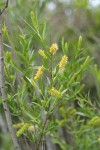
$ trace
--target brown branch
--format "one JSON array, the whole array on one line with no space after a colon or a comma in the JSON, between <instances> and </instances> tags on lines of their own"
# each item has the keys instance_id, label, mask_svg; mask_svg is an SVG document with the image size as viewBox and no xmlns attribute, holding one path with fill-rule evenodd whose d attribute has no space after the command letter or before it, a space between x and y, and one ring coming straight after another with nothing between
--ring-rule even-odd
<instances>
[{"instance_id":1,"label":"brown branch","mask_svg":"<svg viewBox=\"0 0 100 150\"><path fill-rule=\"evenodd\" d=\"M14 129L12 125L12 121L10 112L7 101L6 100L5 83L4 85L4 63L3 59L4 60L3 56L3 52L2 45L3 45L2 38L2 15L4 11L8 6L8 0L7 1L5 7L1 10L0 11L0 89L2 97L3 106L5 113L6 118L8 127L10 132L11 136L14 146L15 150L21 150L16 137Z\"/></svg>"},{"instance_id":2,"label":"brown branch","mask_svg":"<svg viewBox=\"0 0 100 150\"><path fill-rule=\"evenodd\" d=\"M44 124L42 129L43 129L40 135L40 138L37 146L37 150L39 150L40 147L42 143L44 135L45 129L47 124L48 118L51 116L47 114L46 118L45 119ZM52 62L53 64L52 54L50 57L50 76L51 84L52 86L52 80L53 76L52 69L53 65ZM51 105L49 101L48 110L49 111Z\"/></svg>"},{"instance_id":3,"label":"brown branch","mask_svg":"<svg viewBox=\"0 0 100 150\"><path fill-rule=\"evenodd\" d=\"M5 10L8 6L9 0L7 0L3 9L1 9L0 13L0 17L2 15Z\"/></svg>"},{"instance_id":4,"label":"brown branch","mask_svg":"<svg viewBox=\"0 0 100 150\"><path fill-rule=\"evenodd\" d=\"M44 134L45 128L47 124L48 118L48 116L47 116L44 123L43 127L43 131L41 133L39 141L37 146L37 150L39 150L40 146L41 145Z\"/></svg>"}]
</instances>

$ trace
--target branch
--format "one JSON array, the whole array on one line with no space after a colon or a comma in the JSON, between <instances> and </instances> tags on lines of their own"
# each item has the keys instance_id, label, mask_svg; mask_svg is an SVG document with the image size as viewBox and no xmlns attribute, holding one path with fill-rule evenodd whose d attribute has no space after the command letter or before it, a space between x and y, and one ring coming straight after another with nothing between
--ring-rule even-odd
<instances>
[{"instance_id":1,"label":"branch","mask_svg":"<svg viewBox=\"0 0 100 150\"><path fill-rule=\"evenodd\" d=\"M8 6L8 0L7 1L5 7L1 10L0 11L0 89L2 97L3 106L5 113L6 118L8 127L10 132L11 136L14 146L15 150L21 150L16 137L14 129L12 125L12 120L10 112L7 101L6 100L6 94L4 80L4 63L3 59L4 61L3 55L3 51L2 47L3 43L2 38L2 20L1 16L4 11Z\"/></svg>"},{"instance_id":2,"label":"branch","mask_svg":"<svg viewBox=\"0 0 100 150\"><path fill-rule=\"evenodd\" d=\"M2 15L5 10L8 6L9 0L7 0L4 7L0 12L0 15Z\"/></svg>"},{"instance_id":3,"label":"branch","mask_svg":"<svg viewBox=\"0 0 100 150\"><path fill-rule=\"evenodd\" d=\"M43 130L40 136L40 138L37 146L37 150L39 150L41 144L43 139L45 128L47 124L48 118L48 117L47 115L43 126Z\"/></svg>"}]
</instances>

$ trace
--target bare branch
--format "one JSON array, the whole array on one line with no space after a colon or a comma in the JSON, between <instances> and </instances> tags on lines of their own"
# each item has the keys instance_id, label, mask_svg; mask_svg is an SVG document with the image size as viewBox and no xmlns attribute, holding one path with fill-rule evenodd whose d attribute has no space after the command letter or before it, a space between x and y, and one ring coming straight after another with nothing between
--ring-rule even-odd
<instances>
[{"instance_id":1,"label":"bare branch","mask_svg":"<svg viewBox=\"0 0 100 150\"><path fill-rule=\"evenodd\" d=\"M5 10L8 6L9 0L7 0L4 7L0 12L0 15L2 15Z\"/></svg>"}]
</instances>

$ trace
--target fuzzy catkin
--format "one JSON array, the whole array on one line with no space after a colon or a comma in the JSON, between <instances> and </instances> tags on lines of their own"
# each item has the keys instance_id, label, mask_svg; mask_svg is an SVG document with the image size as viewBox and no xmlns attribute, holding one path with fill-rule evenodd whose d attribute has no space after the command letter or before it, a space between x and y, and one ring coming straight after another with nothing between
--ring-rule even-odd
<instances>
[{"instance_id":1,"label":"fuzzy catkin","mask_svg":"<svg viewBox=\"0 0 100 150\"><path fill-rule=\"evenodd\" d=\"M49 91L49 94L52 96L54 96L58 98L62 97L62 96L61 92L57 91L53 86Z\"/></svg>"},{"instance_id":2,"label":"fuzzy catkin","mask_svg":"<svg viewBox=\"0 0 100 150\"><path fill-rule=\"evenodd\" d=\"M41 49L40 48L38 53L44 58L47 59L47 57L44 50Z\"/></svg>"},{"instance_id":3,"label":"fuzzy catkin","mask_svg":"<svg viewBox=\"0 0 100 150\"><path fill-rule=\"evenodd\" d=\"M50 46L50 51L51 55L54 55L58 49L58 45L55 43Z\"/></svg>"},{"instance_id":4,"label":"fuzzy catkin","mask_svg":"<svg viewBox=\"0 0 100 150\"><path fill-rule=\"evenodd\" d=\"M37 80L42 76L44 68L42 65L41 68L40 66L34 78L34 80Z\"/></svg>"},{"instance_id":5,"label":"fuzzy catkin","mask_svg":"<svg viewBox=\"0 0 100 150\"><path fill-rule=\"evenodd\" d=\"M68 57L65 55L64 55L61 60L59 64L59 70L65 69L64 68L68 60Z\"/></svg>"},{"instance_id":6,"label":"fuzzy catkin","mask_svg":"<svg viewBox=\"0 0 100 150\"><path fill-rule=\"evenodd\" d=\"M30 124L31 123L25 123L23 127L17 131L16 136L19 137L29 128Z\"/></svg>"}]
</instances>

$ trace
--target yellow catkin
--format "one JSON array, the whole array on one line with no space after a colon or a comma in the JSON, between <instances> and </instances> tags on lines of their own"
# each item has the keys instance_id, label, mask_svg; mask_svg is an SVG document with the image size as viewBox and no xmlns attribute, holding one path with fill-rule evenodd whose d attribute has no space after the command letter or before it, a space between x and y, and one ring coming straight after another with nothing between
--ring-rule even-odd
<instances>
[{"instance_id":1,"label":"yellow catkin","mask_svg":"<svg viewBox=\"0 0 100 150\"><path fill-rule=\"evenodd\" d=\"M50 52L53 56L55 54L58 49L58 45L55 43L51 45L50 48Z\"/></svg>"},{"instance_id":2,"label":"yellow catkin","mask_svg":"<svg viewBox=\"0 0 100 150\"><path fill-rule=\"evenodd\" d=\"M20 129L24 124L25 123L17 123L19 124L15 124L14 123L13 128L17 129Z\"/></svg>"},{"instance_id":3,"label":"yellow catkin","mask_svg":"<svg viewBox=\"0 0 100 150\"><path fill-rule=\"evenodd\" d=\"M17 131L16 136L19 137L29 128L30 124L31 123L25 123L22 128Z\"/></svg>"},{"instance_id":4,"label":"yellow catkin","mask_svg":"<svg viewBox=\"0 0 100 150\"><path fill-rule=\"evenodd\" d=\"M40 66L34 78L34 80L37 80L42 76L44 68L42 65L41 68Z\"/></svg>"},{"instance_id":5,"label":"yellow catkin","mask_svg":"<svg viewBox=\"0 0 100 150\"><path fill-rule=\"evenodd\" d=\"M49 91L50 95L53 96L57 97L58 98L62 97L62 96L61 92L57 91L53 86Z\"/></svg>"},{"instance_id":6,"label":"yellow catkin","mask_svg":"<svg viewBox=\"0 0 100 150\"><path fill-rule=\"evenodd\" d=\"M61 60L59 64L59 70L65 69L64 68L68 60L68 57L65 55L64 55Z\"/></svg>"},{"instance_id":7,"label":"yellow catkin","mask_svg":"<svg viewBox=\"0 0 100 150\"><path fill-rule=\"evenodd\" d=\"M89 126L96 126L94 127L99 126L100 126L100 117L98 116L96 116L92 118L88 123Z\"/></svg>"},{"instance_id":8,"label":"yellow catkin","mask_svg":"<svg viewBox=\"0 0 100 150\"><path fill-rule=\"evenodd\" d=\"M37 125L30 125L28 129L28 131L32 131L33 132L38 128Z\"/></svg>"},{"instance_id":9,"label":"yellow catkin","mask_svg":"<svg viewBox=\"0 0 100 150\"><path fill-rule=\"evenodd\" d=\"M98 140L99 143L100 141L100 137L96 140Z\"/></svg>"},{"instance_id":10,"label":"yellow catkin","mask_svg":"<svg viewBox=\"0 0 100 150\"><path fill-rule=\"evenodd\" d=\"M15 124L14 123L13 128L18 129L22 128L25 124L26 123L17 123L19 124ZM34 132L35 130L36 128L37 130L37 126L35 125L30 125L28 129L28 131L30 131Z\"/></svg>"},{"instance_id":11,"label":"yellow catkin","mask_svg":"<svg viewBox=\"0 0 100 150\"><path fill-rule=\"evenodd\" d=\"M45 50L39 49L39 52L38 52L43 58L47 59L47 57L44 51Z\"/></svg>"}]
</instances>

